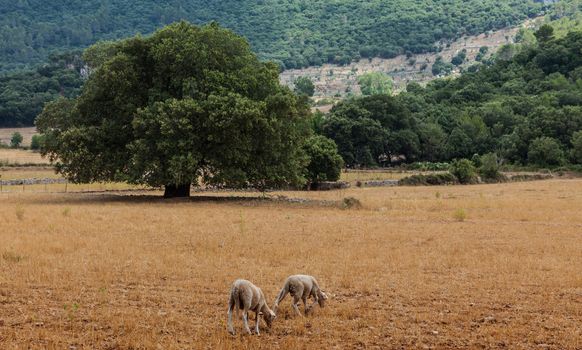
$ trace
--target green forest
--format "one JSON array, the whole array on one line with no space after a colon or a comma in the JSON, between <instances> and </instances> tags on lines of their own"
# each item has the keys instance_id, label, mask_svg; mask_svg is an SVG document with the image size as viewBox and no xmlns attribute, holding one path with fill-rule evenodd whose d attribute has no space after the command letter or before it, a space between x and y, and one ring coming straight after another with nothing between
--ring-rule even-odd
<instances>
[{"instance_id":1,"label":"green forest","mask_svg":"<svg viewBox=\"0 0 582 350\"><path fill-rule=\"evenodd\" d=\"M480 65L456 79L441 79L433 81L425 89L415 83L409 84L407 92L396 96L380 95L351 99L338 104L328 116L319 116L315 129L336 142L340 153L348 166L382 166L392 162L445 161L493 153L506 163L542 166L558 166L570 163L582 164L582 32L571 32L564 37L556 39L550 26L544 25L535 34L534 43L517 45L498 57L492 66Z\"/></svg>"},{"instance_id":2,"label":"green forest","mask_svg":"<svg viewBox=\"0 0 582 350\"><path fill-rule=\"evenodd\" d=\"M258 1L240 0L211 1L205 0L144 0L139 2L123 0L55 0L51 1L31 0L17 0L0 2L0 71L22 68L45 62L50 53L57 51L68 51L86 47L100 40L110 40L131 36L137 33L148 34L167 24L184 19L196 24L214 21L248 38L254 51L263 59L279 62L283 68L298 68L329 62L343 64L360 57L390 57L407 52L417 53L437 50L434 42L451 40L467 34L477 34L519 23L525 19L539 14L544 9L540 2L529 0L420 0L410 1L314 0L262 0Z\"/></svg>"},{"instance_id":3,"label":"green forest","mask_svg":"<svg viewBox=\"0 0 582 350\"><path fill-rule=\"evenodd\" d=\"M41 111L45 103L55 100L60 96L67 97L73 97L79 94L84 81L83 77L80 73L84 66L80 52L70 52L68 53L50 55L47 63L35 69L13 72L0 77L0 126L31 126L37 116Z\"/></svg>"}]
</instances>

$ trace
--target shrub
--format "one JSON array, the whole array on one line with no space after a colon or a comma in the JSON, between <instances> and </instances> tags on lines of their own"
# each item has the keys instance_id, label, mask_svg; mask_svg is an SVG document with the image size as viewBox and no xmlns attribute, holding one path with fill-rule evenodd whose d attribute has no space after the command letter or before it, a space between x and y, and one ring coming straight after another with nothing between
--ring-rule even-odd
<instances>
[{"instance_id":1,"label":"shrub","mask_svg":"<svg viewBox=\"0 0 582 350\"><path fill-rule=\"evenodd\" d=\"M563 162L564 155L562 150L558 141L552 138L548 137L540 137L533 140L529 146L528 155L528 162L541 166L561 165Z\"/></svg>"},{"instance_id":2,"label":"shrub","mask_svg":"<svg viewBox=\"0 0 582 350\"><path fill-rule=\"evenodd\" d=\"M20 147L23 141L23 136L19 132L15 132L12 134L10 146L13 148L17 148Z\"/></svg>"},{"instance_id":3,"label":"shrub","mask_svg":"<svg viewBox=\"0 0 582 350\"><path fill-rule=\"evenodd\" d=\"M399 180L398 185L403 186L416 186L439 185L449 185L458 183L457 179L450 173L442 173L438 174L416 175L410 176Z\"/></svg>"},{"instance_id":4,"label":"shrub","mask_svg":"<svg viewBox=\"0 0 582 350\"><path fill-rule=\"evenodd\" d=\"M471 157L471 161L476 168L480 168L482 164L481 156L478 154L474 154L472 158Z\"/></svg>"},{"instance_id":5,"label":"shrub","mask_svg":"<svg viewBox=\"0 0 582 350\"><path fill-rule=\"evenodd\" d=\"M494 153L489 153L482 156L480 160L481 165L478 170L480 175L482 179L489 182L494 181L496 182L505 180L505 176L500 173L499 169L500 169L497 155Z\"/></svg>"},{"instance_id":6,"label":"shrub","mask_svg":"<svg viewBox=\"0 0 582 350\"><path fill-rule=\"evenodd\" d=\"M344 209L360 209L362 208L362 204L361 203L357 198L353 197L347 197L342 200L342 202L341 207Z\"/></svg>"},{"instance_id":7,"label":"shrub","mask_svg":"<svg viewBox=\"0 0 582 350\"><path fill-rule=\"evenodd\" d=\"M305 150L310 159L309 165L307 167L307 177L310 182L333 181L339 180L344 162L342 158L338 153L337 147L334 141L324 136L318 135L309 138L306 143Z\"/></svg>"},{"instance_id":8,"label":"shrub","mask_svg":"<svg viewBox=\"0 0 582 350\"><path fill-rule=\"evenodd\" d=\"M476 183L478 179L477 180L477 175L475 167L471 161L467 159L459 159L461 160L456 160L451 163L450 171L458 180L462 184L469 184Z\"/></svg>"},{"instance_id":9,"label":"shrub","mask_svg":"<svg viewBox=\"0 0 582 350\"><path fill-rule=\"evenodd\" d=\"M32 138L31 142L31 146L30 146L32 150L39 150L43 147L45 140L45 139L44 135L33 135Z\"/></svg>"},{"instance_id":10,"label":"shrub","mask_svg":"<svg viewBox=\"0 0 582 350\"><path fill-rule=\"evenodd\" d=\"M406 168L414 170L427 171L445 171L449 169L449 163L439 162L416 162L408 165Z\"/></svg>"},{"instance_id":11,"label":"shrub","mask_svg":"<svg viewBox=\"0 0 582 350\"><path fill-rule=\"evenodd\" d=\"M464 222L467 217L467 214L465 210L460 208L455 211L453 215L454 219L460 222Z\"/></svg>"},{"instance_id":12,"label":"shrub","mask_svg":"<svg viewBox=\"0 0 582 350\"><path fill-rule=\"evenodd\" d=\"M302 94L311 97L313 96L315 91L315 87L312 81L309 77L303 76L305 77L300 77L296 79L294 83L295 87L294 91L298 94Z\"/></svg>"}]
</instances>

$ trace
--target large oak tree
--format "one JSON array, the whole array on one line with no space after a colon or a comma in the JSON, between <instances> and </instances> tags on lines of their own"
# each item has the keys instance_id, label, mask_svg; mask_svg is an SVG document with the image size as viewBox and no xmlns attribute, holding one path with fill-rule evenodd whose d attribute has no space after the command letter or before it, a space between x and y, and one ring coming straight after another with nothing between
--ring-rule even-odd
<instances>
[{"instance_id":1,"label":"large oak tree","mask_svg":"<svg viewBox=\"0 0 582 350\"><path fill-rule=\"evenodd\" d=\"M207 184L232 187L251 186L262 189L281 185L302 183L308 159L302 147L309 132L308 122L309 110L305 102L279 83L277 65L260 62L245 39L215 24L198 27L183 21L162 29L147 38L139 36L121 41L98 44L86 51L84 59L91 67L92 72L79 97L73 100L63 99L47 105L37 120L37 128L48 137L43 151L55 164L58 171L74 182L119 181L165 187L165 197L189 196L191 185L202 181Z\"/></svg>"}]
</instances>

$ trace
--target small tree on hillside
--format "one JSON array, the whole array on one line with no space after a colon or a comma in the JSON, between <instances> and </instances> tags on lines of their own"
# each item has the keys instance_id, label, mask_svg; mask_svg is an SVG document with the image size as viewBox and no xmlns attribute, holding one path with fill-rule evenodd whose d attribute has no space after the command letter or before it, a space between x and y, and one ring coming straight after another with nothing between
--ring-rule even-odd
<instances>
[{"instance_id":1,"label":"small tree on hillside","mask_svg":"<svg viewBox=\"0 0 582 350\"><path fill-rule=\"evenodd\" d=\"M371 73L366 73L358 77L358 83L360 86L362 94L366 96L381 94L389 95L392 93L393 83L392 78L388 75L381 72L369 72Z\"/></svg>"},{"instance_id":2,"label":"small tree on hillside","mask_svg":"<svg viewBox=\"0 0 582 350\"><path fill-rule=\"evenodd\" d=\"M298 185L305 181L303 174L308 160L302 147L309 132L309 109L304 100L279 84L279 67L272 63L262 63L252 52L247 40L213 23L202 28L182 21L161 29L149 37L137 37L93 47L86 58L92 70L80 96L74 100L62 99L47 105L37 120L37 129L48 137L43 152L55 163L58 171L74 182L119 181L165 187L165 197L189 196L191 184L197 184L200 177L206 184L234 187L253 186L260 189L282 185Z\"/></svg>"},{"instance_id":3,"label":"small tree on hillside","mask_svg":"<svg viewBox=\"0 0 582 350\"><path fill-rule=\"evenodd\" d=\"M21 145L23 141L23 137L21 133L17 132L14 132L11 137L11 141L10 144L12 148L19 148Z\"/></svg>"},{"instance_id":4,"label":"small tree on hillside","mask_svg":"<svg viewBox=\"0 0 582 350\"><path fill-rule=\"evenodd\" d=\"M309 77L299 77L294 81L295 88L294 90L296 93L305 95L312 98L315 92L315 87L312 81Z\"/></svg>"}]
</instances>

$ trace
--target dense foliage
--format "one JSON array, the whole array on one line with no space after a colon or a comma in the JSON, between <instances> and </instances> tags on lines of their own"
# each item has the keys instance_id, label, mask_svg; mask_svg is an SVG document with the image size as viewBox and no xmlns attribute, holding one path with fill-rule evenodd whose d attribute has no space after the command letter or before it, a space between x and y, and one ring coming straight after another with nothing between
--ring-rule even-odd
<instances>
[{"instance_id":1,"label":"dense foliage","mask_svg":"<svg viewBox=\"0 0 582 350\"><path fill-rule=\"evenodd\" d=\"M330 62L343 64L359 57L390 57L407 52L417 53L436 50L434 42L454 39L467 34L476 34L518 23L541 12L542 4L533 0L453 0L447 1L429 0L409 1L405 0L381 1L344 0L340 1L270 0L253 1L247 0L155 0L132 1L124 0L51 0L0 1L0 71L23 67L27 65L44 62L49 53L55 50L69 50L88 46L99 40L110 40L134 35L138 33L147 34L165 25L183 19L200 24L215 21L248 38L262 59L276 60L287 68L302 67Z\"/></svg>"},{"instance_id":2,"label":"dense foliage","mask_svg":"<svg viewBox=\"0 0 582 350\"><path fill-rule=\"evenodd\" d=\"M344 163L338 152L337 147L333 140L320 135L312 135L307 141L304 147L307 155L310 159L310 163L307 167L307 178L310 182L333 181L339 180Z\"/></svg>"},{"instance_id":3,"label":"dense foliage","mask_svg":"<svg viewBox=\"0 0 582 350\"><path fill-rule=\"evenodd\" d=\"M190 187L201 179L206 184L231 187L250 186L261 189L282 185L302 185L308 160L302 147L309 133L309 110L305 100L279 84L278 67L274 64L260 62L245 39L215 24L198 27L182 21L157 31L152 37L137 37L94 47L86 53L86 60L93 70L77 99L60 99L47 105L37 120L37 127L46 137L43 153L48 154L58 171L74 182L110 181L114 180L153 186L165 186L167 197L189 195Z\"/></svg>"},{"instance_id":4,"label":"dense foliage","mask_svg":"<svg viewBox=\"0 0 582 350\"><path fill-rule=\"evenodd\" d=\"M308 77L298 77L294 82L294 90L297 94L301 94L307 96L307 97L311 97L314 95L315 91L315 86L311 79Z\"/></svg>"},{"instance_id":5,"label":"dense foliage","mask_svg":"<svg viewBox=\"0 0 582 350\"><path fill-rule=\"evenodd\" d=\"M83 82L82 73L82 63L78 52L58 55L51 55L47 64L40 66L35 70L12 72L0 77L0 127L11 126L28 126L33 125L35 118L42 110L44 104L61 96L68 97L73 97L77 95Z\"/></svg>"},{"instance_id":6,"label":"dense foliage","mask_svg":"<svg viewBox=\"0 0 582 350\"><path fill-rule=\"evenodd\" d=\"M360 85L361 91L364 96L368 96L376 94L391 94L392 92L393 83L392 78L388 75L384 73L380 72L369 72L363 74L358 77L358 84Z\"/></svg>"},{"instance_id":7,"label":"dense foliage","mask_svg":"<svg viewBox=\"0 0 582 350\"><path fill-rule=\"evenodd\" d=\"M20 147L23 141L23 137L21 133L17 132L14 132L11 137L10 145L12 148L16 148Z\"/></svg>"},{"instance_id":8,"label":"dense foliage","mask_svg":"<svg viewBox=\"0 0 582 350\"><path fill-rule=\"evenodd\" d=\"M442 79L431 82L425 89L414 83L409 85L408 92L395 96L374 96L348 100L336 106L322 123L322 133L336 141L341 154L348 166L374 166L403 161L440 161L472 157L476 154L496 153L500 162L554 166L565 162L580 163L582 118L582 32L574 32L556 40L545 25L536 35L537 43L521 44L507 48L492 66L478 65L473 73L467 73L455 79Z\"/></svg>"}]
</instances>

